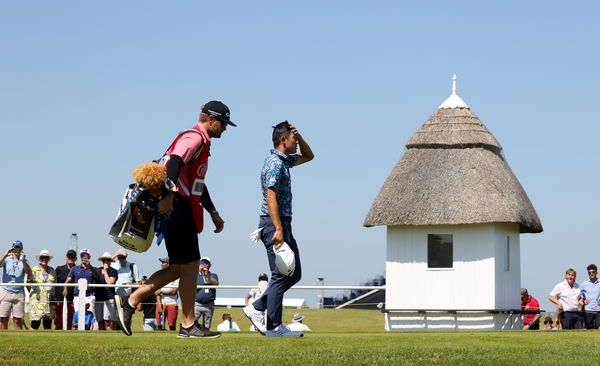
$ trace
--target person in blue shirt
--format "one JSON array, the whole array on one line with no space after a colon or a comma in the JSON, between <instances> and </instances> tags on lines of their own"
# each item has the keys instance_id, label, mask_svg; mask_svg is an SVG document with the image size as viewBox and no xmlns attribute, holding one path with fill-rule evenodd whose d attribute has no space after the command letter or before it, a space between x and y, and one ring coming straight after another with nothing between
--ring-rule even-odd
<instances>
[{"instance_id":1,"label":"person in blue shirt","mask_svg":"<svg viewBox=\"0 0 600 366\"><path fill-rule=\"evenodd\" d=\"M22 329L22 319L24 315L25 295L23 286L4 286L0 288L0 329L8 329L8 322L12 313L14 329ZM23 245L20 240L16 240L6 251L0 259L0 267L2 267L2 283L25 283L25 274L31 275L32 271L26 259L26 255L23 249Z\"/></svg>"},{"instance_id":2,"label":"person in blue shirt","mask_svg":"<svg viewBox=\"0 0 600 366\"><path fill-rule=\"evenodd\" d=\"M584 305L584 322L587 329L600 329L600 282L597 277L597 267L595 264L591 264L587 267L589 279L580 285L580 290Z\"/></svg>"},{"instance_id":3,"label":"person in blue shirt","mask_svg":"<svg viewBox=\"0 0 600 366\"><path fill-rule=\"evenodd\" d=\"M79 279L84 279L87 281L88 285L94 283L94 279L99 277L98 271L91 265L90 261L91 255L89 249L81 249L80 252L81 264L76 266L72 267L66 279L65 283L78 283ZM90 287L87 287L85 296L90 296L94 295L94 288ZM79 294L79 287L74 287L73 293L76 298ZM67 296L67 287L64 287L63 292L63 296Z\"/></svg>"},{"instance_id":4,"label":"person in blue shirt","mask_svg":"<svg viewBox=\"0 0 600 366\"><path fill-rule=\"evenodd\" d=\"M89 310L90 304L94 301L93 297L89 296L85 298L85 330L92 330L93 328L93 324L95 323L95 319L92 312ZM74 330L78 330L78 329L79 314L77 310L74 314L73 320L73 324L72 329Z\"/></svg>"},{"instance_id":5,"label":"person in blue shirt","mask_svg":"<svg viewBox=\"0 0 600 366\"><path fill-rule=\"evenodd\" d=\"M260 239L264 243L272 275L268 288L263 295L251 304L244 308L244 314L248 317L259 332L268 337L302 337L303 333L293 332L282 324L282 304L284 293L301 279L301 269L299 252L297 244L292 233L292 197L290 168L303 164L313 159L314 155L310 147L293 125L286 121L278 124L273 128L272 139L274 148L264 162L261 172L262 204L259 223ZM289 276L283 274L277 269L275 252L286 242L295 255L295 271ZM299 144L300 154L296 153Z\"/></svg>"}]
</instances>

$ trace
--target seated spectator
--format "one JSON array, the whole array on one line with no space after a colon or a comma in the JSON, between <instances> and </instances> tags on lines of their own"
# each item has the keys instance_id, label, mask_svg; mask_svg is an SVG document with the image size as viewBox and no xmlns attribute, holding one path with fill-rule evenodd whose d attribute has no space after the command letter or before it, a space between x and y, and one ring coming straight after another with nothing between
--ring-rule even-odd
<instances>
[{"instance_id":1,"label":"seated spectator","mask_svg":"<svg viewBox=\"0 0 600 366\"><path fill-rule=\"evenodd\" d=\"M268 286L268 277L266 273L261 273L258 277L258 281L257 288L251 289L245 298L245 306L247 306L262 296L262 295L266 290ZM249 331L256 331L256 327L252 324L251 325Z\"/></svg>"},{"instance_id":2,"label":"seated spectator","mask_svg":"<svg viewBox=\"0 0 600 366\"><path fill-rule=\"evenodd\" d=\"M245 298L245 306L247 306L251 303L252 303L261 296L266 290L268 286L268 278L267 274L263 273L261 273L258 278L258 283L257 288L254 288L249 291Z\"/></svg>"},{"instance_id":3,"label":"seated spectator","mask_svg":"<svg viewBox=\"0 0 600 366\"><path fill-rule=\"evenodd\" d=\"M89 310L90 306L94 301L94 296L87 296L85 299L85 330L92 330L95 322L95 319L92 312ZM73 320L72 329L76 330L78 329L79 311L76 311L74 315Z\"/></svg>"},{"instance_id":4,"label":"seated spectator","mask_svg":"<svg viewBox=\"0 0 600 366\"><path fill-rule=\"evenodd\" d=\"M22 320L24 315L25 293L23 286L4 286L0 288L0 329L8 329L8 322L11 314L13 318L13 325L14 329L22 329ZM31 269L26 259L26 255L23 249L23 245L21 241L17 240L6 251L0 259L0 267L2 267L2 283L23 283L25 278L25 274L31 275Z\"/></svg>"},{"instance_id":5,"label":"seated spectator","mask_svg":"<svg viewBox=\"0 0 600 366\"><path fill-rule=\"evenodd\" d=\"M557 330L557 328L553 325L553 321L551 316L550 318L549 316L544 319L544 326L545 324L544 330Z\"/></svg>"},{"instance_id":6,"label":"seated spectator","mask_svg":"<svg viewBox=\"0 0 600 366\"><path fill-rule=\"evenodd\" d=\"M114 303L115 289L111 287L94 287L95 301L95 317L98 323L99 330L115 330L115 310ZM98 261L102 262L102 267L98 268L92 273L95 283L100 284L115 284L118 276L117 270L111 267L110 263L114 260L109 252L104 252L102 256L98 258Z\"/></svg>"},{"instance_id":7,"label":"seated spectator","mask_svg":"<svg viewBox=\"0 0 600 366\"><path fill-rule=\"evenodd\" d=\"M540 309L539 302L532 296L528 294L528 290L525 288L521 288L521 308L524 310L534 310L539 311ZM528 314L524 316L523 323L523 330L538 330L540 326L540 321L541 317L540 313L536 314Z\"/></svg>"},{"instance_id":8,"label":"seated spectator","mask_svg":"<svg viewBox=\"0 0 600 366\"><path fill-rule=\"evenodd\" d=\"M300 332L311 331L311 330L307 325L303 324L303 322L304 316L299 313L295 313L292 319L292 323L291 323L286 327L292 331L296 332Z\"/></svg>"},{"instance_id":9,"label":"seated spectator","mask_svg":"<svg viewBox=\"0 0 600 366\"><path fill-rule=\"evenodd\" d=\"M70 271L75 265L77 257L77 253L72 249L67 251L65 258L65 265L59 266L55 270L57 277L56 283L65 283ZM63 306L65 306L65 296L63 296L63 287L55 287L56 314L55 321L55 330L63 330ZM73 296L73 287L67 287L66 306L67 309L66 314L66 326L69 331L72 326L72 321L74 313Z\"/></svg>"},{"instance_id":10,"label":"seated spectator","mask_svg":"<svg viewBox=\"0 0 600 366\"><path fill-rule=\"evenodd\" d=\"M151 294L139 303L136 310L143 312L144 315L143 320L143 331L154 331L159 329L156 317L156 313L157 293ZM142 285L147 281L147 277L143 275L140 281Z\"/></svg>"},{"instance_id":11,"label":"seated spectator","mask_svg":"<svg viewBox=\"0 0 600 366\"><path fill-rule=\"evenodd\" d=\"M559 320L563 329L583 329L583 324L582 319L578 308L584 304L580 293L580 286L575 282L576 276L576 271L570 267L565 273L565 281L559 283L554 287L549 296L548 299L558 306L558 311L560 314Z\"/></svg>"},{"instance_id":12,"label":"seated spectator","mask_svg":"<svg viewBox=\"0 0 600 366\"><path fill-rule=\"evenodd\" d=\"M210 329L211 327L215 304L214 304L216 297L216 289L198 288L197 291L195 301L195 317L199 324L204 326L206 329ZM200 261L199 272L197 280L197 286L206 285L219 285L219 279L217 274L210 271L211 265L211 261L209 257L202 257ZM204 319L200 320L202 316Z\"/></svg>"},{"instance_id":13,"label":"seated spectator","mask_svg":"<svg viewBox=\"0 0 600 366\"><path fill-rule=\"evenodd\" d=\"M41 322L44 329L51 329L52 321L55 314L55 305L51 301L51 296L54 292L54 288L47 286L32 286L27 288L29 289L29 305L31 325L31 329L39 329ZM33 267L31 275L28 278L28 282L40 284L45 283L54 283L56 280L56 274L54 269L48 265L49 261L54 257L50 255L49 250L41 250L39 254L36 258L39 264Z\"/></svg>"},{"instance_id":14,"label":"seated spectator","mask_svg":"<svg viewBox=\"0 0 600 366\"><path fill-rule=\"evenodd\" d=\"M231 315L226 313L222 315L223 322L217 325L217 331L240 331L240 329L238 325L233 321L231 316L229 316Z\"/></svg>"}]
</instances>

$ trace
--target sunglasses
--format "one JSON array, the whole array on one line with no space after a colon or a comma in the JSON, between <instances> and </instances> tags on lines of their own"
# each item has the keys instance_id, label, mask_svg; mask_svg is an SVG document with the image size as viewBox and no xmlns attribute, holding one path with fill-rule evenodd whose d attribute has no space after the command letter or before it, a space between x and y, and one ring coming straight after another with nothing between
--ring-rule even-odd
<instances>
[{"instance_id":1,"label":"sunglasses","mask_svg":"<svg viewBox=\"0 0 600 366\"><path fill-rule=\"evenodd\" d=\"M48 260L49 260L50 257L48 256L40 256L40 258L39 256L40 260L45 260L43 259Z\"/></svg>"},{"instance_id":2,"label":"sunglasses","mask_svg":"<svg viewBox=\"0 0 600 366\"><path fill-rule=\"evenodd\" d=\"M119 260L126 259L126 257L124 256L120 256L116 258Z\"/></svg>"},{"instance_id":3,"label":"sunglasses","mask_svg":"<svg viewBox=\"0 0 600 366\"><path fill-rule=\"evenodd\" d=\"M201 265L210 264L210 262L204 261L200 261L200 263Z\"/></svg>"},{"instance_id":4,"label":"sunglasses","mask_svg":"<svg viewBox=\"0 0 600 366\"><path fill-rule=\"evenodd\" d=\"M587 272L590 274L595 273L597 273L597 271L591 270Z\"/></svg>"}]
</instances>

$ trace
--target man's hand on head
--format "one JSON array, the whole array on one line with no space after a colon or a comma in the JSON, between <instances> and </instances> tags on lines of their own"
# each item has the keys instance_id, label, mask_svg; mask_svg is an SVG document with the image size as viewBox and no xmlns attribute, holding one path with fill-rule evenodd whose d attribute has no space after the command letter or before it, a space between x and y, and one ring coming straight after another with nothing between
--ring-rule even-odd
<instances>
[{"instance_id":1,"label":"man's hand on head","mask_svg":"<svg viewBox=\"0 0 600 366\"><path fill-rule=\"evenodd\" d=\"M297 140L302 140L302 136L301 135L295 126L288 122L291 132Z\"/></svg>"}]
</instances>

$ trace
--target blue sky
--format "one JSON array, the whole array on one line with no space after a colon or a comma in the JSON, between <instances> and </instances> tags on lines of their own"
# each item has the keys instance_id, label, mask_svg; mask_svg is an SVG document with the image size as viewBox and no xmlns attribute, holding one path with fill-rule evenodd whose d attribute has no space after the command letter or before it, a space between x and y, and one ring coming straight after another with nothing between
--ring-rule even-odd
<instances>
[{"instance_id":1,"label":"blue sky","mask_svg":"<svg viewBox=\"0 0 600 366\"><path fill-rule=\"evenodd\" d=\"M596 261L598 210L598 128L599 68L597 2L566 3L555 1L454 2L428 1L404 4L396 1L202 2L105 1L96 3L75 1L2 2L0 6L0 143L5 169L0 182L0 243L21 239L31 257L46 247L61 257L69 245L69 233L78 232L81 246L90 248L95 256L118 248L106 235L133 167L160 156L177 132L195 124L201 103L215 99L227 102L239 127L228 129L221 140L214 141L207 181L212 197L226 222L226 231L217 235L208 230L200 236L202 254L210 256L223 284L252 284L267 265L263 249L246 239L258 222L260 166L270 146L270 125L286 119L295 123L317 154L312 163L294 169L294 230L302 253L304 277L300 284L313 285L320 276L329 285L353 285L385 271L385 228L362 228L362 222L379 188L403 152L406 141L450 93L450 75L458 74L458 93L498 139L511 166L538 211L545 229L542 234L521 236L522 285L542 301L569 266L578 270L583 281L587 263ZM153 247L146 255L130 255L147 275L159 266L157 258L165 254L164 247ZM293 293L314 303L314 293Z\"/></svg>"}]
</instances>

